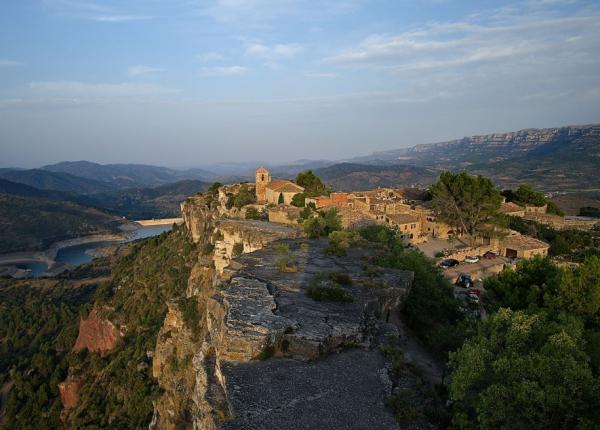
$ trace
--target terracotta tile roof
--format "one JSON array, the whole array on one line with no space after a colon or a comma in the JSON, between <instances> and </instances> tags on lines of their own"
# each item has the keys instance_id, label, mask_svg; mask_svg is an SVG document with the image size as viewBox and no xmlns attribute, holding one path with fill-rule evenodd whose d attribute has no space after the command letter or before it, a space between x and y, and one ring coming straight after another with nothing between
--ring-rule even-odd
<instances>
[{"instance_id":1,"label":"terracotta tile roof","mask_svg":"<svg viewBox=\"0 0 600 430\"><path fill-rule=\"evenodd\" d=\"M262 167L259 167L256 171L256 173L268 173L268 172L265 168L261 166Z\"/></svg>"},{"instance_id":2,"label":"terracotta tile roof","mask_svg":"<svg viewBox=\"0 0 600 430\"><path fill-rule=\"evenodd\" d=\"M512 202L508 202L506 203L502 203L501 207L500 208L500 212L505 213L512 213L517 212L524 211L524 207L518 205Z\"/></svg>"},{"instance_id":3,"label":"terracotta tile roof","mask_svg":"<svg viewBox=\"0 0 600 430\"><path fill-rule=\"evenodd\" d=\"M267 184L266 187L274 191L279 192L292 192L299 193L304 191L304 188L297 185L290 181L282 179L275 179Z\"/></svg>"},{"instance_id":4,"label":"terracotta tile roof","mask_svg":"<svg viewBox=\"0 0 600 430\"><path fill-rule=\"evenodd\" d=\"M513 236L508 236L502 240L502 245L507 248L516 249L530 250L535 249L549 249L549 244L529 236L523 235L515 235Z\"/></svg>"}]
</instances>

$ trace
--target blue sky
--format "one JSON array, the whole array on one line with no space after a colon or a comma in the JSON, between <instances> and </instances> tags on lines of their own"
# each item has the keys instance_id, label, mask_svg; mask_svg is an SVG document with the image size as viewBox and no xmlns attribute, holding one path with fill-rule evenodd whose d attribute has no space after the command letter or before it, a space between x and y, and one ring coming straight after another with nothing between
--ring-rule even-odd
<instances>
[{"instance_id":1,"label":"blue sky","mask_svg":"<svg viewBox=\"0 0 600 430\"><path fill-rule=\"evenodd\" d=\"M62 160L87 159L100 162L139 162L183 167L226 161L259 161L280 162L303 158L343 159L376 151L482 133L600 121L600 5L595 1L557 0L495 1L410 0L18 0L3 1L0 24L0 166L35 166Z\"/></svg>"}]
</instances>

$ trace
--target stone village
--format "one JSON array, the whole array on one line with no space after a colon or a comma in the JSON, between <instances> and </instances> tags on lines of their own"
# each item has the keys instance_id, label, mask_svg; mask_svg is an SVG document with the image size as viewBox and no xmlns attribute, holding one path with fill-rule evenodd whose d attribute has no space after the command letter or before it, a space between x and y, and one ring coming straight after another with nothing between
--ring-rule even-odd
<instances>
[{"instance_id":1,"label":"stone village","mask_svg":"<svg viewBox=\"0 0 600 430\"><path fill-rule=\"evenodd\" d=\"M455 259L463 263L467 256L480 256L489 251L500 257L491 261L483 261L479 264L466 265L463 270L468 270L473 276L480 277L498 273L507 264L512 264L516 260L548 255L549 243L506 229L500 237L478 239L476 246L469 246L461 240L462 234L454 231L451 226L437 220L428 202L421 199L421 190L410 188L379 188L367 191L343 192L332 192L328 195L305 198L305 205L312 205L319 210L336 209L344 228L353 228L371 223L387 225L397 230L405 242L420 249L427 255L431 257L443 255L446 259ZM290 180L273 178L267 169L260 167L255 171L255 184L246 184L255 187L256 203L244 206L238 212L235 207L227 216L243 218L250 207L267 214L269 222L290 225L298 225L302 208L292 205L292 200L296 194L304 192L304 188ZM539 222L560 229L574 228L588 230L594 227L596 221L558 216L546 213L546 206L518 205L512 202L503 202L500 209L501 213ZM242 184L224 186L220 191L224 199L226 193L235 193ZM447 275L453 276L460 271L450 270Z\"/></svg>"}]
</instances>

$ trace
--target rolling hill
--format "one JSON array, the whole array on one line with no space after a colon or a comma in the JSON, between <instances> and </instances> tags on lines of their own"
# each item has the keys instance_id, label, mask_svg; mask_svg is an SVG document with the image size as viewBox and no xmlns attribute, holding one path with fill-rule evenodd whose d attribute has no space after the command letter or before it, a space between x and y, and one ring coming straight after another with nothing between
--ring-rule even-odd
<instances>
[{"instance_id":1,"label":"rolling hill","mask_svg":"<svg viewBox=\"0 0 600 430\"><path fill-rule=\"evenodd\" d=\"M343 191L357 191L371 189L379 187L409 187L413 186L422 187L426 187L435 181L439 175L438 169L406 165L372 165L352 163L339 163L331 166L317 169L314 172L324 180L325 182L336 190Z\"/></svg>"},{"instance_id":2,"label":"rolling hill","mask_svg":"<svg viewBox=\"0 0 600 430\"><path fill-rule=\"evenodd\" d=\"M215 177L213 173L200 169L176 170L158 166L135 164L100 164L87 161L68 161L51 165L43 166L41 170L58 173L64 173L110 184L113 189L123 189L137 187L154 187L184 180L208 180Z\"/></svg>"},{"instance_id":3,"label":"rolling hill","mask_svg":"<svg viewBox=\"0 0 600 430\"><path fill-rule=\"evenodd\" d=\"M0 178L16 183L24 184L42 190L51 190L82 194L90 194L109 191L115 189L110 184L91 179L73 175L63 172L55 172L38 169L30 169L26 170L16 169L0 169Z\"/></svg>"},{"instance_id":4,"label":"rolling hill","mask_svg":"<svg viewBox=\"0 0 600 430\"><path fill-rule=\"evenodd\" d=\"M96 209L85 207L73 202L52 200L44 198L20 196L0 193L0 253L41 250L45 249L55 242L86 235L114 233L119 231L119 226L122 222L119 218Z\"/></svg>"}]
</instances>

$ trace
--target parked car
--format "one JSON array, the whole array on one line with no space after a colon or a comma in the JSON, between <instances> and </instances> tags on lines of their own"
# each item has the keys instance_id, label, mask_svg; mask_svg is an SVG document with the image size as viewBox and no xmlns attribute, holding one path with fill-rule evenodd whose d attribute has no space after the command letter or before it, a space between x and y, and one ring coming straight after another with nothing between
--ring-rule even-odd
<instances>
[{"instance_id":1,"label":"parked car","mask_svg":"<svg viewBox=\"0 0 600 430\"><path fill-rule=\"evenodd\" d=\"M454 259L444 259L439 265L439 267L443 269L447 269L459 265L460 263L458 260Z\"/></svg>"},{"instance_id":2,"label":"parked car","mask_svg":"<svg viewBox=\"0 0 600 430\"><path fill-rule=\"evenodd\" d=\"M468 256L463 260L467 263L475 263L479 262L480 258L477 256Z\"/></svg>"},{"instance_id":3,"label":"parked car","mask_svg":"<svg viewBox=\"0 0 600 430\"><path fill-rule=\"evenodd\" d=\"M473 282L470 274L466 273L461 273L458 277L455 283L456 286L466 288L472 288L473 286Z\"/></svg>"},{"instance_id":4,"label":"parked car","mask_svg":"<svg viewBox=\"0 0 600 430\"><path fill-rule=\"evenodd\" d=\"M497 254L491 251L487 251L483 256L484 258L489 259L495 259L497 256Z\"/></svg>"}]
</instances>

